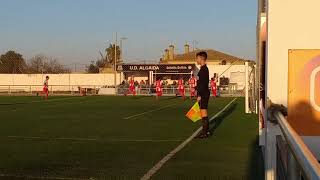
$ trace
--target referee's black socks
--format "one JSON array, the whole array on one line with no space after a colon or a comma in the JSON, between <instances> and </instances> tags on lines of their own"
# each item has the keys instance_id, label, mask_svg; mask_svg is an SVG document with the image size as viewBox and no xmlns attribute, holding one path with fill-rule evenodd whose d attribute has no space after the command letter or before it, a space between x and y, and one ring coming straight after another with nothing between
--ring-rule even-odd
<instances>
[{"instance_id":1,"label":"referee's black socks","mask_svg":"<svg viewBox=\"0 0 320 180\"><path fill-rule=\"evenodd\" d=\"M203 116L202 121L203 131L202 129L203 134L208 134L209 130L209 122L208 117L204 117Z\"/></svg>"}]
</instances>

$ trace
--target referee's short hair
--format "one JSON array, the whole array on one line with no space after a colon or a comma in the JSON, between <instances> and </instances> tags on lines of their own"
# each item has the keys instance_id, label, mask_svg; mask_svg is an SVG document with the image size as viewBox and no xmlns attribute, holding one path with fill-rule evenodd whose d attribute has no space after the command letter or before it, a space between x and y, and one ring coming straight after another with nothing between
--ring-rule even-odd
<instances>
[{"instance_id":1,"label":"referee's short hair","mask_svg":"<svg viewBox=\"0 0 320 180\"><path fill-rule=\"evenodd\" d=\"M208 55L207 54L205 51L200 51L202 52L199 52L195 55L198 57L199 56L203 58L205 59L203 60L207 60Z\"/></svg>"}]
</instances>

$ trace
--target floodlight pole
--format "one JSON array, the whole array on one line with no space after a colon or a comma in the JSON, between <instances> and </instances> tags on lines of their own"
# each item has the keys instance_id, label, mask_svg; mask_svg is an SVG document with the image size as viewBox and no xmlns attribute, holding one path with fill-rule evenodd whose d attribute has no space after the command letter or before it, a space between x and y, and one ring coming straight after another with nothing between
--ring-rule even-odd
<instances>
[{"instance_id":1,"label":"floodlight pole","mask_svg":"<svg viewBox=\"0 0 320 180\"><path fill-rule=\"evenodd\" d=\"M123 38L120 38L120 62L123 63L124 62L123 57L124 57L123 54L123 41L129 39L125 37L121 37ZM122 81L122 77L121 79L122 73L120 73L120 82L119 80L120 84Z\"/></svg>"},{"instance_id":2,"label":"floodlight pole","mask_svg":"<svg viewBox=\"0 0 320 180\"><path fill-rule=\"evenodd\" d=\"M193 40L192 42L192 46L195 60L196 60L196 54L195 50L198 49L196 47L198 43L198 41L197 40Z\"/></svg>"},{"instance_id":3,"label":"floodlight pole","mask_svg":"<svg viewBox=\"0 0 320 180\"><path fill-rule=\"evenodd\" d=\"M129 38L123 37L121 38L120 39L120 48L121 52L120 59L122 63L123 61L123 41L127 40Z\"/></svg>"},{"instance_id":4,"label":"floodlight pole","mask_svg":"<svg viewBox=\"0 0 320 180\"><path fill-rule=\"evenodd\" d=\"M117 88L116 89L117 79L117 31L115 34L115 41L114 46L115 44L114 53L115 54L114 56L115 60L114 58L114 82L115 90L115 94L117 94L116 90Z\"/></svg>"}]
</instances>

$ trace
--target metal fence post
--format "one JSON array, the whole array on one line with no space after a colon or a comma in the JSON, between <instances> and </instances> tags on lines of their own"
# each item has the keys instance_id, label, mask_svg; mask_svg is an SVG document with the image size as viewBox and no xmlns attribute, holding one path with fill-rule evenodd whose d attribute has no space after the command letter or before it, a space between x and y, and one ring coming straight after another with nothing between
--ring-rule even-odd
<instances>
[{"instance_id":1,"label":"metal fence post","mask_svg":"<svg viewBox=\"0 0 320 180\"><path fill-rule=\"evenodd\" d=\"M245 111L246 113L250 113L249 104L249 63L247 62L245 62Z\"/></svg>"},{"instance_id":2,"label":"metal fence post","mask_svg":"<svg viewBox=\"0 0 320 180\"><path fill-rule=\"evenodd\" d=\"M288 164L287 179L290 180L301 180L299 167L297 162L295 158L289 149L288 154Z\"/></svg>"},{"instance_id":3,"label":"metal fence post","mask_svg":"<svg viewBox=\"0 0 320 180\"><path fill-rule=\"evenodd\" d=\"M287 120L282 113L277 109L273 109L278 106L273 105L273 107L269 107L269 111L271 111L274 117L279 124L281 130L285 139L288 144L290 149L286 156L288 157L287 164L287 179L294 180L299 179L303 178L313 180L320 180L320 165L318 161L300 136L290 125Z\"/></svg>"}]
</instances>

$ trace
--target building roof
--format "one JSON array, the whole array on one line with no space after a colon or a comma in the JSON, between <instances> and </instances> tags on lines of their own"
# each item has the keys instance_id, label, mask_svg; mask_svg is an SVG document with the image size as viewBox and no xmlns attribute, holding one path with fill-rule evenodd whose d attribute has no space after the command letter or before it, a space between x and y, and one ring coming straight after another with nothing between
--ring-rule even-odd
<instances>
[{"instance_id":1,"label":"building roof","mask_svg":"<svg viewBox=\"0 0 320 180\"><path fill-rule=\"evenodd\" d=\"M187 53L181 54L176 54L174 57L174 61L194 61L195 59L195 54L201 51L203 51L207 52L208 56L208 61L220 61L224 60L229 63L231 63L235 61L242 61L242 62L246 61L246 60L230 55L222 52L211 49L206 49L208 50L198 50ZM173 61L171 60L162 60L165 61Z\"/></svg>"}]
</instances>

